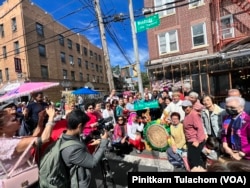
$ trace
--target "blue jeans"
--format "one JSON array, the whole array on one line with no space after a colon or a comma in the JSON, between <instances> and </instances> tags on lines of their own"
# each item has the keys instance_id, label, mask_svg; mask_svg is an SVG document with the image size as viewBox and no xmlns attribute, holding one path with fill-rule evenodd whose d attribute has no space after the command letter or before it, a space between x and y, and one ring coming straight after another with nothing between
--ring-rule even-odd
<instances>
[{"instance_id":1,"label":"blue jeans","mask_svg":"<svg viewBox=\"0 0 250 188\"><path fill-rule=\"evenodd\" d=\"M173 147L169 147L167 150L167 154L169 162L173 165L179 167L185 166L184 165L181 155L177 153L174 153L173 149L171 148Z\"/></svg>"}]
</instances>

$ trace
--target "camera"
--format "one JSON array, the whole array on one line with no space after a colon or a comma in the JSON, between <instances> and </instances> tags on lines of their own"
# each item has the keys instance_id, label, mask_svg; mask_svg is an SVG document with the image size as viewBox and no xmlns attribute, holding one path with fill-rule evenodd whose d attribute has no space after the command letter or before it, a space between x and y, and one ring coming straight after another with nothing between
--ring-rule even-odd
<instances>
[{"instance_id":1,"label":"camera","mask_svg":"<svg viewBox=\"0 0 250 188\"><path fill-rule=\"evenodd\" d=\"M114 125L113 127L113 117L109 116L111 117L103 118L98 120L98 127L97 125L98 130L104 130L111 131L109 130L113 129Z\"/></svg>"},{"instance_id":2,"label":"camera","mask_svg":"<svg viewBox=\"0 0 250 188\"><path fill-rule=\"evenodd\" d=\"M109 130L113 129L114 125L113 127L113 117L109 116L111 117L103 118L99 119L98 121L97 130L92 131L91 136L90 134L86 140L88 141L92 139L100 139L100 135L105 133L104 132L105 130L107 131L111 131Z\"/></svg>"}]
</instances>

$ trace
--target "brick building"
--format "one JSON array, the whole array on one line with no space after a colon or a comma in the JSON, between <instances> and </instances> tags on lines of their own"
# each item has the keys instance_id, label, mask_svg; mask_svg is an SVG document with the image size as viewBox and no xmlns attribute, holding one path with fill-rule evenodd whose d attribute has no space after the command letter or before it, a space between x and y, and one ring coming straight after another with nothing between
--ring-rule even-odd
<instances>
[{"instance_id":1,"label":"brick building","mask_svg":"<svg viewBox=\"0 0 250 188\"><path fill-rule=\"evenodd\" d=\"M160 21L160 25L155 28L147 30L149 53L150 58L147 67L153 88L162 85L167 82L178 83L190 82L194 90L200 93L208 93L218 97L225 97L229 88L240 88L248 99L250 95L250 37L250 2L246 0L186 0L182 1L164 0L144 0L144 5L145 9L151 11L151 14L159 14Z\"/></svg>"},{"instance_id":2,"label":"brick building","mask_svg":"<svg viewBox=\"0 0 250 188\"><path fill-rule=\"evenodd\" d=\"M65 90L66 87L71 90L77 89L86 85L91 86L95 89L108 91L108 84L102 49L95 46L85 37L79 34L83 32L84 28L67 28L54 20L50 15L40 8L32 3L28 0L16 0L14 1L5 1L0 7L0 79L2 88L10 83L28 81L48 81L64 83L64 88L61 84L59 88L52 88L48 90L50 98L58 99L61 95L61 91Z\"/></svg>"}]
</instances>

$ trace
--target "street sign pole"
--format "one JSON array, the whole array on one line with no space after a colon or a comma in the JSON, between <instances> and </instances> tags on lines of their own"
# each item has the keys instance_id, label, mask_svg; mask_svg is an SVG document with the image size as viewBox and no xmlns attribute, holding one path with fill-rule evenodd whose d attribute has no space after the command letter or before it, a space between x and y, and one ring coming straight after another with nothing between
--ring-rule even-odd
<instances>
[{"instance_id":1,"label":"street sign pole","mask_svg":"<svg viewBox=\"0 0 250 188\"><path fill-rule=\"evenodd\" d=\"M132 0L128 0L129 2L129 11L131 24L132 32L133 42L135 57L135 61L137 66L138 80L139 91L142 95L143 93L143 89L141 73L139 58L138 45L136 35L135 29L134 18L133 9Z\"/></svg>"}]
</instances>

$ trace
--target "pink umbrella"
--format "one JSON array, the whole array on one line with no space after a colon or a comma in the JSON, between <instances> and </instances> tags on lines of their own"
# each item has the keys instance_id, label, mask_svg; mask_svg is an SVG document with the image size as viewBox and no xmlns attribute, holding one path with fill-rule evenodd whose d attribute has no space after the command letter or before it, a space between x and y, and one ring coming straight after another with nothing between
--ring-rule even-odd
<instances>
[{"instance_id":1,"label":"pink umbrella","mask_svg":"<svg viewBox=\"0 0 250 188\"><path fill-rule=\"evenodd\" d=\"M59 82L27 82L22 84L18 87L10 91L9 91L2 96L0 98L0 102L2 102L8 100L13 99L24 96L28 95L33 92L36 92L44 90L49 88L54 87L59 85Z\"/></svg>"}]
</instances>

